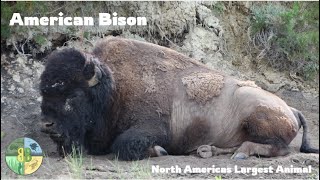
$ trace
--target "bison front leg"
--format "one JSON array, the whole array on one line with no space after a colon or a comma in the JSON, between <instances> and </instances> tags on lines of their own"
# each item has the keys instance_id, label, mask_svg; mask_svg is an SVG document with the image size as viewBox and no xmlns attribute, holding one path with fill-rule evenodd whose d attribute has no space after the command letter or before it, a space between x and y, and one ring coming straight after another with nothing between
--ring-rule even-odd
<instances>
[{"instance_id":1,"label":"bison front leg","mask_svg":"<svg viewBox=\"0 0 320 180\"><path fill-rule=\"evenodd\" d=\"M140 160L148 157L157 156L168 155L165 149L160 146L167 144L167 134L164 130L159 127L152 128L148 127L141 127L137 128L131 128L127 130L118 136L114 142L111 149L114 154L121 160Z\"/></svg>"}]
</instances>

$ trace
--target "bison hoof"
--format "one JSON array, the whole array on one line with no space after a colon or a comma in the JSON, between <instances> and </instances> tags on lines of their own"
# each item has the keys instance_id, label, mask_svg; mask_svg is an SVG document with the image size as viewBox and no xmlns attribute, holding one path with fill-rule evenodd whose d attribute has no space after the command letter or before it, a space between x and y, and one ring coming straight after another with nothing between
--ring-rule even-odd
<instances>
[{"instance_id":1,"label":"bison hoof","mask_svg":"<svg viewBox=\"0 0 320 180\"><path fill-rule=\"evenodd\" d=\"M157 145L153 147L150 147L149 150L149 156L152 157L157 157L164 156L168 155L167 151L163 148L161 146L157 146Z\"/></svg>"},{"instance_id":2,"label":"bison hoof","mask_svg":"<svg viewBox=\"0 0 320 180\"><path fill-rule=\"evenodd\" d=\"M164 156L168 155L167 151L163 148L160 146L154 146L154 148L155 152L158 157L163 156Z\"/></svg>"},{"instance_id":3,"label":"bison hoof","mask_svg":"<svg viewBox=\"0 0 320 180\"><path fill-rule=\"evenodd\" d=\"M248 158L249 156L247 154L240 152L236 153L235 152L231 158L232 159L239 160L243 160Z\"/></svg>"},{"instance_id":4,"label":"bison hoof","mask_svg":"<svg viewBox=\"0 0 320 180\"><path fill-rule=\"evenodd\" d=\"M212 147L208 145L204 145L200 146L197 150L197 154L201 157L204 158L208 158L213 156L212 149Z\"/></svg>"}]
</instances>

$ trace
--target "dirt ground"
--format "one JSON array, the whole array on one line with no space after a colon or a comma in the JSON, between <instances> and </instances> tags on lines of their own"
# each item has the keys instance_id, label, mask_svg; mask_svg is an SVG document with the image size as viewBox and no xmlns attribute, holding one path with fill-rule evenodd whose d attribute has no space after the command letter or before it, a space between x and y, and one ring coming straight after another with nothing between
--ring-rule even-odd
<instances>
[{"instance_id":1,"label":"dirt ground","mask_svg":"<svg viewBox=\"0 0 320 180\"><path fill-rule=\"evenodd\" d=\"M119 179L134 178L140 179L145 178L208 178L213 179L221 175L222 179L228 178L239 179L237 178L268 179L319 179L319 154L307 154L299 153L302 135L302 129L290 146L292 151L288 156L273 158L267 158L251 157L246 160L230 160L231 155L225 155L204 159L194 156L167 156L147 159L142 161L128 162L113 160L108 156L92 156L84 155L82 161L84 165L78 165L70 159L62 159L58 157L53 142L45 135L40 133L38 124L40 120L40 104L41 98L37 90L38 85L37 83L43 67L40 62L34 62L29 64L21 61L21 58L10 55L1 57L1 135L1 174L1 178L5 179L18 178L24 178L67 179L72 178L105 179L115 178ZM30 175L22 177L15 174L7 167L5 160L5 148L15 139L20 137L29 137L37 141L45 152L45 157L42 166L34 173ZM297 91L287 90L284 88L276 93L281 97L290 105L302 111L308 120L309 130L309 135L312 145L319 148L319 94L314 94ZM242 173L237 173L235 169L244 168L255 168L260 167L277 169L280 165L285 168L294 168L311 166L312 172L303 174L295 173L259 173L255 176L252 172ZM217 168L230 168L232 172L226 173L199 173L195 172L191 173L175 173L171 172L158 173L152 172L152 166L156 167L155 164L162 168L179 167L183 171L186 167L203 168L210 168L213 166Z\"/></svg>"}]
</instances>

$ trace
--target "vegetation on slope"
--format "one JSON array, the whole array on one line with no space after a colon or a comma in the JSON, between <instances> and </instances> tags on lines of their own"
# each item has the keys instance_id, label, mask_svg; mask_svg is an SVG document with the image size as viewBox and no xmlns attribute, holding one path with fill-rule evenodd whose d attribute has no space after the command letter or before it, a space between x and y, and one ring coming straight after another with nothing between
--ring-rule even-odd
<instances>
[{"instance_id":1,"label":"vegetation on slope","mask_svg":"<svg viewBox=\"0 0 320 180\"><path fill-rule=\"evenodd\" d=\"M306 80L313 80L319 73L319 2L295 2L289 7L271 3L260 6L254 6L252 9L251 25L252 25L251 33L252 43L259 50L258 59L266 59L271 66L279 70L286 70L298 76L302 77Z\"/></svg>"}]
</instances>

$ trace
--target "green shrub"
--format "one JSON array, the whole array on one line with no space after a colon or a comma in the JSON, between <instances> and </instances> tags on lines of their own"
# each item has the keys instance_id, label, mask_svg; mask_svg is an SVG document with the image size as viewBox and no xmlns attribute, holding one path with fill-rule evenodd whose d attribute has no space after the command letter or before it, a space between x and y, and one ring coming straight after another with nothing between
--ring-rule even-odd
<instances>
[{"instance_id":1,"label":"green shrub","mask_svg":"<svg viewBox=\"0 0 320 180\"><path fill-rule=\"evenodd\" d=\"M218 12L216 13L222 14L224 12L225 8L224 3L219 1L215 3L212 7L213 11Z\"/></svg>"},{"instance_id":2,"label":"green shrub","mask_svg":"<svg viewBox=\"0 0 320 180\"><path fill-rule=\"evenodd\" d=\"M252 29L251 34L253 43L258 50L264 53L260 53L269 63L273 67L279 70L287 70L297 75L302 77L306 80L311 80L315 78L319 71L319 4L318 2L294 2L291 7L287 7L273 4L269 4L257 7L253 7L252 12L251 25Z\"/></svg>"},{"instance_id":3,"label":"green shrub","mask_svg":"<svg viewBox=\"0 0 320 180\"><path fill-rule=\"evenodd\" d=\"M46 43L46 41L47 41L45 37L41 35L36 35L34 38L35 42L40 45L42 45Z\"/></svg>"}]
</instances>

